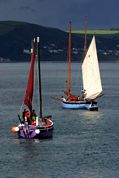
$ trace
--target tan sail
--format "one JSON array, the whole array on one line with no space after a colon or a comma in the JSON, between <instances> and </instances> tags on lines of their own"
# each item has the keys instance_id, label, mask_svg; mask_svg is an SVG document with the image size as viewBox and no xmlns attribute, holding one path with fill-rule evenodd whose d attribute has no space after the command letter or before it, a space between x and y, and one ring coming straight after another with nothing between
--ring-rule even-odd
<instances>
[{"instance_id":1,"label":"tan sail","mask_svg":"<svg viewBox=\"0 0 119 178\"><path fill-rule=\"evenodd\" d=\"M102 87L100 75L98 60L97 53L95 38L95 36L93 36L92 40L89 47L86 55L83 62L82 67L83 86L83 90L84 89L86 90L86 94L85 98L88 99L94 99L101 95L102 91Z\"/></svg>"}]
</instances>

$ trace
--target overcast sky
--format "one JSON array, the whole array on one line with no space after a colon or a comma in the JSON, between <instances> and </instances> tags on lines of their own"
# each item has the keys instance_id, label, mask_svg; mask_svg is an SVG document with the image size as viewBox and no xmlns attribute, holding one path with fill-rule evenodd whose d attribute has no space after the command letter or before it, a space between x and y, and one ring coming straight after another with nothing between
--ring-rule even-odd
<instances>
[{"instance_id":1,"label":"overcast sky","mask_svg":"<svg viewBox=\"0 0 119 178\"><path fill-rule=\"evenodd\" d=\"M87 18L87 28L101 29L105 28L109 29L110 28L119 28L119 0L0 0L0 21L6 20L10 20L23 21L41 25L46 26L55 27L63 30L67 28L68 21L71 20L72 22L73 29L79 29L84 28L84 20L86 16Z\"/></svg>"}]
</instances>

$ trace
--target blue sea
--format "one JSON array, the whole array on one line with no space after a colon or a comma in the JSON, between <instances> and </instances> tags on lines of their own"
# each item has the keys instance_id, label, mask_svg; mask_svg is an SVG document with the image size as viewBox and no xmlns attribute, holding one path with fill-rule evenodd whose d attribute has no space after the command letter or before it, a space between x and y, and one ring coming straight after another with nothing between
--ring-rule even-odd
<instances>
[{"instance_id":1,"label":"blue sea","mask_svg":"<svg viewBox=\"0 0 119 178\"><path fill-rule=\"evenodd\" d=\"M41 62L42 78L43 111L44 115L51 114L54 122L54 134L52 139L44 140L32 140L18 139L16 134L11 133L11 128L19 123L17 115L19 112L22 105L26 87L29 67L30 63L1 63L0 66L0 178L119 178L119 62L111 63L100 63L100 70L104 94L98 101L99 111L95 111L93 112L85 110L66 110L62 108L60 101L52 98L62 96L64 91L66 90L67 68L67 64L64 62ZM72 93L80 95L81 88L81 64L77 63L72 63L71 89ZM38 106L36 101L33 107Z\"/></svg>"}]
</instances>

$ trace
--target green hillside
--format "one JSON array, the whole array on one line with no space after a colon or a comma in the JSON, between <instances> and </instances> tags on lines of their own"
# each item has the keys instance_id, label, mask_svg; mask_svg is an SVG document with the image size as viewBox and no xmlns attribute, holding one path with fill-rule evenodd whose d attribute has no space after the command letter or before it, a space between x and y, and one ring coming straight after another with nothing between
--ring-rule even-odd
<instances>
[{"instance_id":1,"label":"green hillside","mask_svg":"<svg viewBox=\"0 0 119 178\"><path fill-rule=\"evenodd\" d=\"M87 30L86 32L87 34L91 34L94 35L92 34L101 35L110 35L119 34L119 30ZM72 33L77 34L84 34L85 31L83 30L73 30Z\"/></svg>"}]
</instances>

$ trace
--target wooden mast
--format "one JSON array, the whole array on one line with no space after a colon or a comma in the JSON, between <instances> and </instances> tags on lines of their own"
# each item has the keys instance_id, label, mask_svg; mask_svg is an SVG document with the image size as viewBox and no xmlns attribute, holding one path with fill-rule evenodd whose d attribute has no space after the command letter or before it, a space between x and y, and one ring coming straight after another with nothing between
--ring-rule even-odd
<instances>
[{"instance_id":1,"label":"wooden mast","mask_svg":"<svg viewBox=\"0 0 119 178\"><path fill-rule=\"evenodd\" d=\"M85 29L84 34L84 57L86 55L87 49L87 17L85 17L85 21L84 28Z\"/></svg>"},{"instance_id":2,"label":"wooden mast","mask_svg":"<svg viewBox=\"0 0 119 178\"><path fill-rule=\"evenodd\" d=\"M39 41L39 37L37 37L37 53L38 67L38 74L39 78L38 76L39 80L39 87L38 85L39 89L39 108L40 118L42 118L43 117L42 112L42 93L41 80L41 72L40 59L40 54Z\"/></svg>"},{"instance_id":3,"label":"wooden mast","mask_svg":"<svg viewBox=\"0 0 119 178\"><path fill-rule=\"evenodd\" d=\"M71 32L71 20L69 23L69 33L68 46L68 74L67 87L67 93L68 97L71 95L70 91L71 83L71 37L72 39Z\"/></svg>"}]
</instances>

